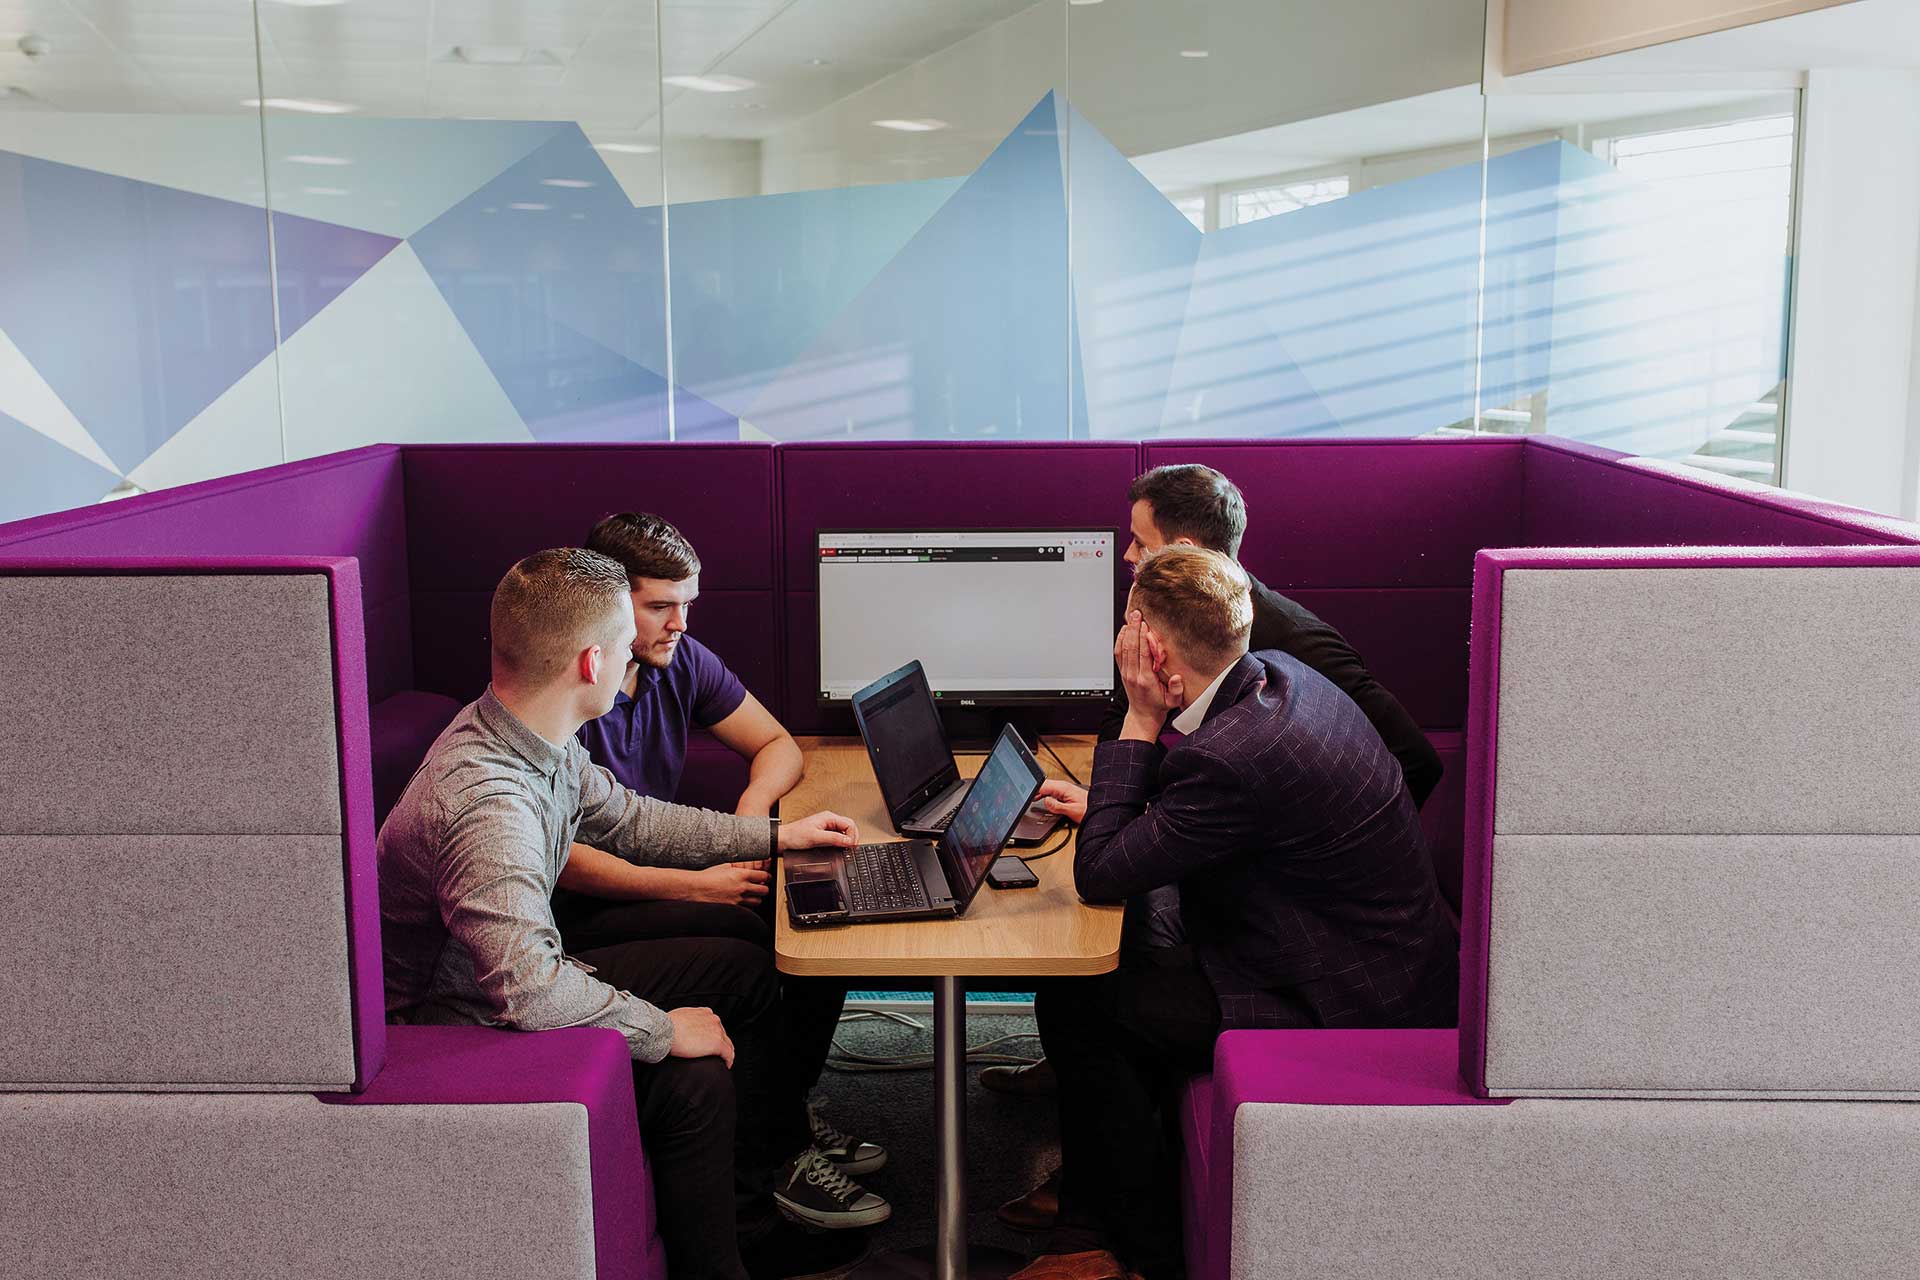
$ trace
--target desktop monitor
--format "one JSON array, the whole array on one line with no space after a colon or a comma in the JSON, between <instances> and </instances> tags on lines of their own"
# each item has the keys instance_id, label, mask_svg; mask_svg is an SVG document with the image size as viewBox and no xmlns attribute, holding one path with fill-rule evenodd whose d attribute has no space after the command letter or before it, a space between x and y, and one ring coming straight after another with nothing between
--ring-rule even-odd
<instances>
[{"instance_id":1,"label":"desktop monitor","mask_svg":"<svg viewBox=\"0 0 1920 1280\"><path fill-rule=\"evenodd\" d=\"M882 675L916 659L921 662L936 700L944 705L1004 706L1105 700L1114 690L1113 646L1117 533L1112 527L1075 529L913 530L819 530L817 547L821 702L839 704Z\"/></svg>"}]
</instances>

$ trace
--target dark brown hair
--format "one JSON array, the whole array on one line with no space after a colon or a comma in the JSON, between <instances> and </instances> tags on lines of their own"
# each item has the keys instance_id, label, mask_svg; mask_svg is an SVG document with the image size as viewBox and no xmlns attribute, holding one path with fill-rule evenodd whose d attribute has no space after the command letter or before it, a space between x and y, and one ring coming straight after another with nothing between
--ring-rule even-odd
<instances>
[{"instance_id":1,"label":"dark brown hair","mask_svg":"<svg viewBox=\"0 0 1920 1280\"><path fill-rule=\"evenodd\" d=\"M702 566L690 542L670 523L656 514L631 512L611 515L600 521L588 534L586 548L611 558L623 565L630 580L646 578L678 582L697 574Z\"/></svg>"},{"instance_id":2,"label":"dark brown hair","mask_svg":"<svg viewBox=\"0 0 1920 1280\"><path fill-rule=\"evenodd\" d=\"M1197 463L1160 466L1134 479L1128 491L1129 504L1145 500L1151 508L1154 524L1169 542L1184 536L1199 545L1236 559L1246 527L1246 508L1240 491L1229 479L1215 469Z\"/></svg>"}]
</instances>

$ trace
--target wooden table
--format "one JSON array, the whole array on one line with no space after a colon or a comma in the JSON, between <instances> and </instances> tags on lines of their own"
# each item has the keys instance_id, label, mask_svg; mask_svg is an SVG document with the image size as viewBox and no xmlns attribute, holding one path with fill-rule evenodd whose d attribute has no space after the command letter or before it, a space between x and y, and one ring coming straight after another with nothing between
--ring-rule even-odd
<instances>
[{"instance_id":1,"label":"wooden table","mask_svg":"<svg viewBox=\"0 0 1920 1280\"><path fill-rule=\"evenodd\" d=\"M1113 970L1119 959L1121 907L1080 903L1072 883L1073 838L1060 851L1030 864L1040 880L1038 888L1002 891L983 886L965 916L956 920L925 920L800 930L791 926L784 907L784 862L776 886L776 961L780 971L800 975L934 978L934 1054L937 1163L937 1230L931 1249L884 1256L863 1268L865 1277L933 1276L937 1280L964 1280L970 1275L1007 1274L1026 1260L1003 1250L969 1249L966 1239L964 1128L965 1014L963 977L1092 975ZM790 818L828 808L857 821L863 843L894 839L865 750L858 739L800 738L807 776L780 804ZM1091 775L1092 738L1048 737L1047 742L1083 781ZM986 758L981 753L959 755L961 773L972 777ZM1042 748L1034 755L1052 777L1065 777L1058 763Z\"/></svg>"}]
</instances>

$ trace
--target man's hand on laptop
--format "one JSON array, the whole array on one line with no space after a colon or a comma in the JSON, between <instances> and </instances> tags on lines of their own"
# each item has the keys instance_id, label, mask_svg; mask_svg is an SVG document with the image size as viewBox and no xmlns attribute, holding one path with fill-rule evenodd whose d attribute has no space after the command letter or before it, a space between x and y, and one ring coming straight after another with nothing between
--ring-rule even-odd
<instances>
[{"instance_id":1,"label":"man's hand on laptop","mask_svg":"<svg viewBox=\"0 0 1920 1280\"><path fill-rule=\"evenodd\" d=\"M856 824L850 819L829 811L821 811L791 822L781 822L778 833L778 846L783 851L827 847L855 847L859 842Z\"/></svg>"},{"instance_id":2,"label":"man's hand on laptop","mask_svg":"<svg viewBox=\"0 0 1920 1280\"><path fill-rule=\"evenodd\" d=\"M752 907L762 901L769 891L771 877L767 861L719 864L691 873L690 890L686 896L693 901Z\"/></svg>"},{"instance_id":3,"label":"man's hand on laptop","mask_svg":"<svg viewBox=\"0 0 1920 1280\"><path fill-rule=\"evenodd\" d=\"M1083 822L1086 814L1088 793L1086 789L1065 781L1050 779L1041 783L1037 795L1048 812L1063 816L1076 823Z\"/></svg>"},{"instance_id":4,"label":"man's hand on laptop","mask_svg":"<svg viewBox=\"0 0 1920 1280\"><path fill-rule=\"evenodd\" d=\"M682 1007L667 1012L675 1030L668 1056L684 1058L720 1057L729 1069L734 1065L735 1050L720 1018L708 1007Z\"/></svg>"}]
</instances>

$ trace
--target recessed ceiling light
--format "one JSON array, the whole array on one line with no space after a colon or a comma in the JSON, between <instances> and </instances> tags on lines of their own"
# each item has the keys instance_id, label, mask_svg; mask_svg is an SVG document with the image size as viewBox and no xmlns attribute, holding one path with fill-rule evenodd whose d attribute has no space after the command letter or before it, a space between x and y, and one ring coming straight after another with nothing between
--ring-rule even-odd
<instances>
[{"instance_id":1,"label":"recessed ceiling light","mask_svg":"<svg viewBox=\"0 0 1920 1280\"><path fill-rule=\"evenodd\" d=\"M329 167L349 166L352 162L349 157L313 154L294 154L284 157L288 162L305 165Z\"/></svg>"},{"instance_id":2,"label":"recessed ceiling light","mask_svg":"<svg viewBox=\"0 0 1920 1280\"><path fill-rule=\"evenodd\" d=\"M545 211L551 208L549 204L537 202L514 202L509 204L508 208L521 211Z\"/></svg>"},{"instance_id":3,"label":"recessed ceiling light","mask_svg":"<svg viewBox=\"0 0 1920 1280\"><path fill-rule=\"evenodd\" d=\"M760 111L765 109L765 103L751 102L744 105L747 111Z\"/></svg>"},{"instance_id":4,"label":"recessed ceiling light","mask_svg":"<svg viewBox=\"0 0 1920 1280\"><path fill-rule=\"evenodd\" d=\"M831 65L831 60L820 58L812 58L808 60L808 65L817 68Z\"/></svg>"},{"instance_id":5,"label":"recessed ceiling light","mask_svg":"<svg viewBox=\"0 0 1920 1280\"><path fill-rule=\"evenodd\" d=\"M598 151L620 154L655 154L659 149L657 145L640 143L609 142L592 144Z\"/></svg>"},{"instance_id":6,"label":"recessed ceiling light","mask_svg":"<svg viewBox=\"0 0 1920 1280\"><path fill-rule=\"evenodd\" d=\"M541 185L558 188L577 189L584 189L594 187L594 182L585 180L568 178L546 178L541 180Z\"/></svg>"},{"instance_id":7,"label":"recessed ceiling light","mask_svg":"<svg viewBox=\"0 0 1920 1280\"><path fill-rule=\"evenodd\" d=\"M275 2L287 7L313 8L338 6L346 0L275 0Z\"/></svg>"},{"instance_id":8,"label":"recessed ceiling light","mask_svg":"<svg viewBox=\"0 0 1920 1280\"><path fill-rule=\"evenodd\" d=\"M1180 51L1180 56L1184 58L1195 59L1203 59L1209 57L1209 51L1202 49L1190 49Z\"/></svg>"},{"instance_id":9,"label":"recessed ceiling light","mask_svg":"<svg viewBox=\"0 0 1920 1280\"><path fill-rule=\"evenodd\" d=\"M947 122L930 118L919 119L890 119L876 120L870 123L878 127L904 132L928 132L948 128Z\"/></svg>"},{"instance_id":10,"label":"recessed ceiling light","mask_svg":"<svg viewBox=\"0 0 1920 1280\"><path fill-rule=\"evenodd\" d=\"M326 186L307 186L302 188L303 193L308 195L336 197L349 195L350 191L346 189Z\"/></svg>"},{"instance_id":11,"label":"recessed ceiling light","mask_svg":"<svg viewBox=\"0 0 1920 1280\"><path fill-rule=\"evenodd\" d=\"M1082 6L1098 4L1103 2L1103 0L1069 0L1069 4L1075 6Z\"/></svg>"},{"instance_id":12,"label":"recessed ceiling light","mask_svg":"<svg viewBox=\"0 0 1920 1280\"><path fill-rule=\"evenodd\" d=\"M737 92L756 87L757 82L746 78L727 75L675 75L664 77L663 83L696 91L712 93L726 93Z\"/></svg>"},{"instance_id":13,"label":"recessed ceiling light","mask_svg":"<svg viewBox=\"0 0 1920 1280\"><path fill-rule=\"evenodd\" d=\"M263 107L273 109L323 115L343 114L357 110L354 105L321 100L292 98L243 99L241 105L257 109Z\"/></svg>"}]
</instances>

